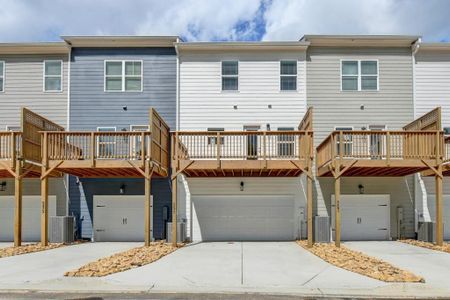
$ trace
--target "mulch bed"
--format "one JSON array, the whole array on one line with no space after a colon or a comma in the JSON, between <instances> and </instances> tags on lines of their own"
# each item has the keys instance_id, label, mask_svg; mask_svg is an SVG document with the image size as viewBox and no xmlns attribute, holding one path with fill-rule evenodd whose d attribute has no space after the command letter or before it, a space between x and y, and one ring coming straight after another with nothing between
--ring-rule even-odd
<instances>
[{"instance_id":1,"label":"mulch bed","mask_svg":"<svg viewBox=\"0 0 450 300\"><path fill-rule=\"evenodd\" d=\"M409 239L405 239L407 240L399 240L397 241L416 246L430 249L445 252L450 253L450 243L446 242L441 246L436 245L432 243L415 240Z\"/></svg>"},{"instance_id":2,"label":"mulch bed","mask_svg":"<svg viewBox=\"0 0 450 300\"><path fill-rule=\"evenodd\" d=\"M4 248L0 248L0 258L8 257L18 255L36 252L53 249L61 247L67 245L63 243L51 243L46 246L43 246L39 243L35 243L33 244L27 244L17 247L12 246L10 247Z\"/></svg>"},{"instance_id":3,"label":"mulch bed","mask_svg":"<svg viewBox=\"0 0 450 300\"><path fill-rule=\"evenodd\" d=\"M145 246L135 248L109 256L87 264L76 270L66 272L64 275L70 277L101 277L149 264L173 252L183 245L179 243L178 247L174 247L172 244L161 242L156 242L147 247Z\"/></svg>"},{"instance_id":4,"label":"mulch bed","mask_svg":"<svg viewBox=\"0 0 450 300\"><path fill-rule=\"evenodd\" d=\"M423 278L416 275L408 271L400 269L384 261L371 257L360 252L351 250L341 245L340 249L331 243L317 243L311 248L307 248L307 241L297 241L298 244L304 248L327 262L336 266L368 277L387 282L426 282Z\"/></svg>"}]
</instances>

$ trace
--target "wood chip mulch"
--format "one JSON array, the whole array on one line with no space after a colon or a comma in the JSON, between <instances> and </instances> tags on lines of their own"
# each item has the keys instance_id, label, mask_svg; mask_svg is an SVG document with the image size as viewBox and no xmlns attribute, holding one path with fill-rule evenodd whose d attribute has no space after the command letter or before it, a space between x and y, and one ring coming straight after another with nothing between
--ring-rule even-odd
<instances>
[{"instance_id":1,"label":"wood chip mulch","mask_svg":"<svg viewBox=\"0 0 450 300\"><path fill-rule=\"evenodd\" d=\"M18 255L36 252L53 249L65 246L65 244L61 243L51 243L46 246L43 246L39 243L35 243L33 244L28 244L17 247L12 246L10 247L4 248L0 248L0 258L8 257Z\"/></svg>"},{"instance_id":2,"label":"wood chip mulch","mask_svg":"<svg viewBox=\"0 0 450 300\"><path fill-rule=\"evenodd\" d=\"M439 251L450 253L450 243L446 242L441 246L436 245L432 243L415 240L409 239L405 239L407 240L399 240L397 241L412 245L426 248Z\"/></svg>"},{"instance_id":3,"label":"wood chip mulch","mask_svg":"<svg viewBox=\"0 0 450 300\"><path fill-rule=\"evenodd\" d=\"M297 241L298 244L307 250L329 263L352 272L356 273L379 280L387 282L426 282L423 278L412 273L398 268L384 261L371 257L360 252L351 250L341 245L339 249L332 243L317 243L311 248L307 248L307 241Z\"/></svg>"},{"instance_id":4,"label":"wood chip mulch","mask_svg":"<svg viewBox=\"0 0 450 300\"><path fill-rule=\"evenodd\" d=\"M101 277L149 264L173 252L184 245L180 244L176 248L172 244L161 242L155 242L148 246L138 247L106 257L100 259L94 262L89 263L76 270L68 271L63 275L70 277Z\"/></svg>"}]
</instances>

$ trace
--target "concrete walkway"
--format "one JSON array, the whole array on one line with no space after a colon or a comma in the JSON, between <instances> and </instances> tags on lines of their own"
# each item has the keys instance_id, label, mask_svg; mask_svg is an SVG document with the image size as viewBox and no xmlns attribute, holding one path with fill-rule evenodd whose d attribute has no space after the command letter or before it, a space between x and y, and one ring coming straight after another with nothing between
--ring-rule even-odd
<instances>
[{"instance_id":1,"label":"concrete walkway","mask_svg":"<svg viewBox=\"0 0 450 300\"><path fill-rule=\"evenodd\" d=\"M82 244L67 246L55 249L3 258L0 259L0 285L3 289L9 285L18 284L28 284L39 283L47 280L63 278L65 272L81 266L87 263L109 255L135 247L143 243L85 243Z\"/></svg>"},{"instance_id":2,"label":"concrete walkway","mask_svg":"<svg viewBox=\"0 0 450 300\"><path fill-rule=\"evenodd\" d=\"M450 288L450 254L394 241L390 241L366 242L348 242L344 243L348 248L366 253L371 256L379 258L396 266L414 273L425 278L426 283L435 287L444 288Z\"/></svg>"}]
</instances>

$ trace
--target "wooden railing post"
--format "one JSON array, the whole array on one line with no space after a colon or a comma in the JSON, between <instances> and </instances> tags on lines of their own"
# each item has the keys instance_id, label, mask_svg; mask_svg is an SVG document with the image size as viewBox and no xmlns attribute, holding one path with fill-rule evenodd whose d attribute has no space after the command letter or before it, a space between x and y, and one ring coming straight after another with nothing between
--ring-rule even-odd
<instances>
[{"instance_id":1,"label":"wooden railing post","mask_svg":"<svg viewBox=\"0 0 450 300\"><path fill-rule=\"evenodd\" d=\"M340 149L339 157L341 162L339 163L342 163L343 157L344 146L343 143L343 131L340 131L339 134L339 151Z\"/></svg>"},{"instance_id":2,"label":"wooden railing post","mask_svg":"<svg viewBox=\"0 0 450 300\"><path fill-rule=\"evenodd\" d=\"M145 168L144 163L146 159L146 150L148 150L146 146L145 132L141 132L141 143L140 147L141 153L140 152L141 157L140 158L143 166L144 166Z\"/></svg>"},{"instance_id":3,"label":"wooden railing post","mask_svg":"<svg viewBox=\"0 0 450 300\"><path fill-rule=\"evenodd\" d=\"M17 160L16 153L16 145L17 147L16 140L16 134L13 132L11 132L11 139L10 143L11 149L11 156L10 154L11 160L11 165L12 169L15 169L16 165L17 162L15 161ZM23 152L23 149L22 150Z\"/></svg>"},{"instance_id":4,"label":"wooden railing post","mask_svg":"<svg viewBox=\"0 0 450 300\"><path fill-rule=\"evenodd\" d=\"M217 154L216 152L217 158L217 168L220 169L220 164L221 166L220 162L221 156L221 147L220 134L221 133L217 132L216 137L216 146Z\"/></svg>"},{"instance_id":5,"label":"wooden railing post","mask_svg":"<svg viewBox=\"0 0 450 300\"><path fill-rule=\"evenodd\" d=\"M95 143L95 133L93 132L91 132L90 139L90 143L91 161L91 167L95 167L95 154L96 150Z\"/></svg>"},{"instance_id":6,"label":"wooden railing post","mask_svg":"<svg viewBox=\"0 0 450 300\"><path fill-rule=\"evenodd\" d=\"M267 146L267 135L265 130L263 133L263 155L264 165L264 169L267 169L267 148L266 150Z\"/></svg>"},{"instance_id":7,"label":"wooden railing post","mask_svg":"<svg viewBox=\"0 0 450 300\"><path fill-rule=\"evenodd\" d=\"M390 140L391 136L389 130L386 134L386 159L388 167L390 165L391 151L391 142Z\"/></svg>"}]
</instances>

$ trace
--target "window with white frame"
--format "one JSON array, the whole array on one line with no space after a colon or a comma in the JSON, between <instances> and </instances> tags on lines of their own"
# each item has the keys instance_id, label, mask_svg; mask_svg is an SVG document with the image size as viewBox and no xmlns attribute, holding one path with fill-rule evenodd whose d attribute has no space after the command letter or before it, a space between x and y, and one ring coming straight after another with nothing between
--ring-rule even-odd
<instances>
[{"instance_id":1,"label":"window with white frame","mask_svg":"<svg viewBox=\"0 0 450 300\"><path fill-rule=\"evenodd\" d=\"M105 91L110 92L141 92L143 88L142 89L143 78L142 61L130 60L125 60L119 61L115 60L113 61L105 61L105 68L104 72L105 80Z\"/></svg>"},{"instance_id":2,"label":"window with white frame","mask_svg":"<svg viewBox=\"0 0 450 300\"><path fill-rule=\"evenodd\" d=\"M216 145L217 143L217 136L209 136L208 139L208 145ZM207 131L212 132L223 132L224 130L224 128L207 128ZM220 144L223 145L224 143L224 136L220 137Z\"/></svg>"},{"instance_id":3,"label":"window with white frame","mask_svg":"<svg viewBox=\"0 0 450 300\"><path fill-rule=\"evenodd\" d=\"M147 143L149 143L149 141L144 135L144 141L142 141L142 136L140 135L136 135L132 137L131 144L131 149L132 156L136 158L136 159L140 159L142 154L142 150L143 148L146 153L148 148ZM151 129L149 125L131 125L130 127L131 131L136 132L147 132Z\"/></svg>"},{"instance_id":4,"label":"window with white frame","mask_svg":"<svg viewBox=\"0 0 450 300\"><path fill-rule=\"evenodd\" d=\"M353 138L351 134L346 134L344 132L342 137L343 143L343 156L351 156L353 151ZM336 155L340 155L340 135L336 135L336 144L337 148L336 151ZM353 127L335 127L335 131L353 131Z\"/></svg>"},{"instance_id":5,"label":"window with white frame","mask_svg":"<svg viewBox=\"0 0 450 300\"><path fill-rule=\"evenodd\" d=\"M115 136L111 135L108 135L107 132L114 132L116 131L116 127L98 127L97 130L99 132L104 132L107 134L102 134L97 137L97 158L109 158L114 154L114 150L116 142Z\"/></svg>"},{"instance_id":6,"label":"window with white frame","mask_svg":"<svg viewBox=\"0 0 450 300\"><path fill-rule=\"evenodd\" d=\"M222 61L222 68L221 72L222 78L222 90L225 91L237 91L239 87L238 79L239 71L239 65L238 61Z\"/></svg>"},{"instance_id":7,"label":"window with white frame","mask_svg":"<svg viewBox=\"0 0 450 300\"><path fill-rule=\"evenodd\" d=\"M44 61L44 91L47 92L61 92L62 90L62 61L60 60L48 60Z\"/></svg>"},{"instance_id":8,"label":"window with white frame","mask_svg":"<svg viewBox=\"0 0 450 300\"><path fill-rule=\"evenodd\" d=\"M21 130L21 126L13 126L7 125L6 128L7 131L16 132L20 132Z\"/></svg>"},{"instance_id":9,"label":"window with white frame","mask_svg":"<svg viewBox=\"0 0 450 300\"><path fill-rule=\"evenodd\" d=\"M379 88L378 60L341 60L341 87L342 91L377 91Z\"/></svg>"},{"instance_id":10,"label":"window with white frame","mask_svg":"<svg viewBox=\"0 0 450 300\"><path fill-rule=\"evenodd\" d=\"M5 63L4 61L0 61L0 92L2 92L4 91L5 75Z\"/></svg>"},{"instance_id":11,"label":"window with white frame","mask_svg":"<svg viewBox=\"0 0 450 300\"><path fill-rule=\"evenodd\" d=\"M280 64L280 90L285 91L293 90L293 91L297 90L297 61L281 61Z\"/></svg>"},{"instance_id":12,"label":"window with white frame","mask_svg":"<svg viewBox=\"0 0 450 300\"><path fill-rule=\"evenodd\" d=\"M294 156L295 139L295 135L289 134L283 134L281 133L277 135L278 139L278 156L283 157L290 157ZM295 129L292 127L280 127L276 130L281 131L292 131Z\"/></svg>"}]
</instances>

